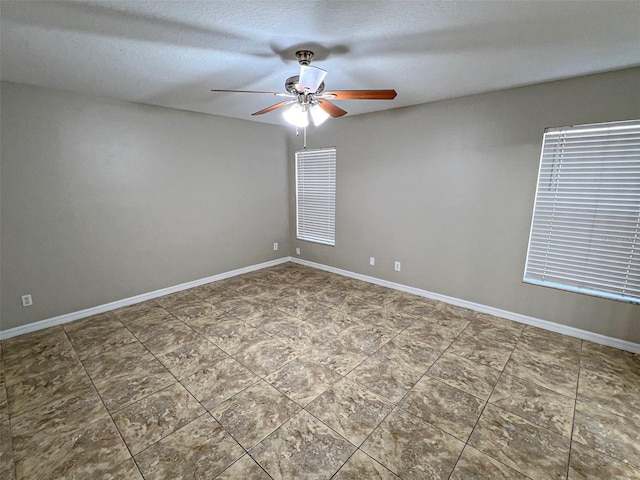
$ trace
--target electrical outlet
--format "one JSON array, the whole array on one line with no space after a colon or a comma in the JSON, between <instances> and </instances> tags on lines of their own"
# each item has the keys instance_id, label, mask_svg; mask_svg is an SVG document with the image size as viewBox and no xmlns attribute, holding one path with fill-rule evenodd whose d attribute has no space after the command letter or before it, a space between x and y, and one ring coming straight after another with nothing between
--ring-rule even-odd
<instances>
[{"instance_id":1,"label":"electrical outlet","mask_svg":"<svg viewBox=\"0 0 640 480\"><path fill-rule=\"evenodd\" d=\"M394 270L399 272L400 270L401 272L401 262L397 261L396 261L394 265Z\"/></svg>"},{"instance_id":2,"label":"electrical outlet","mask_svg":"<svg viewBox=\"0 0 640 480\"><path fill-rule=\"evenodd\" d=\"M301 254L301 252L300 248L296 248L296 254L299 255Z\"/></svg>"},{"instance_id":3,"label":"electrical outlet","mask_svg":"<svg viewBox=\"0 0 640 480\"><path fill-rule=\"evenodd\" d=\"M278 250L279 246L277 242L274 242L273 246L273 250L276 251Z\"/></svg>"},{"instance_id":4,"label":"electrical outlet","mask_svg":"<svg viewBox=\"0 0 640 480\"><path fill-rule=\"evenodd\" d=\"M374 266L375 264L375 259L374 257L370 257L369 262L370 266Z\"/></svg>"},{"instance_id":5,"label":"electrical outlet","mask_svg":"<svg viewBox=\"0 0 640 480\"><path fill-rule=\"evenodd\" d=\"M27 307L33 305L32 295L30 294L26 294L28 295L23 295L21 298L23 307Z\"/></svg>"}]
</instances>

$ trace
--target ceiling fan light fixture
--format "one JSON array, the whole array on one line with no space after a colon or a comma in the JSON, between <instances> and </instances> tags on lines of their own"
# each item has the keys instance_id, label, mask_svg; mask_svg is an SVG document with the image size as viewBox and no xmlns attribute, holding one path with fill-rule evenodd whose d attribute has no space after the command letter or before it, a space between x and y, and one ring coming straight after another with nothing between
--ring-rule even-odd
<instances>
[{"instance_id":1,"label":"ceiling fan light fixture","mask_svg":"<svg viewBox=\"0 0 640 480\"><path fill-rule=\"evenodd\" d=\"M312 118L313 123L315 126L319 126L327 120L331 116L317 104L314 104L310 109L310 114Z\"/></svg>"},{"instance_id":2,"label":"ceiling fan light fixture","mask_svg":"<svg viewBox=\"0 0 640 480\"><path fill-rule=\"evenodd\" d=\"M283 112L283 116L286 121L292 125L301 128L308 127L309 121L308 114L301 104L296 103L287 109Z\"/></svg>"}]
</instances>

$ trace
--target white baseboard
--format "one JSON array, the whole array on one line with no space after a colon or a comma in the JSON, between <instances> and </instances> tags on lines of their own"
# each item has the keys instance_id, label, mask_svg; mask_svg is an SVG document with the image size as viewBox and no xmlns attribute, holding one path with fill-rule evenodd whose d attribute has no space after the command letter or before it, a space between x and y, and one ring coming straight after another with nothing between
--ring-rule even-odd
<instances>
[{"instance_id":1,"label":"white baseboard","mask_svg":"<svg viewBox=\"0 0 640 480\"><path fill-rule=\"evenodd\" d=\"M0 339L5 339L58 325L63 324L141 302L209 283L243 274L284 263L290 261L290 257L285 257L265 262L218 274L208 277L161 289L101 305L62 315L50 318L5 330L0 331Z\"/></svg>"},{"instance_id":2,"label":"white baseboard","mask_svg":"<svg viewBox=\"0 0 640 480\"><path fill-rule=\"evenodd\" d=\"M431 299L489 314L570 336L634 353L640 354L640 344L619 339L536 318L456 298L385 280L294 257L283 257L278 259L249 266L139 295L78 311L50 318L5 330L0 331L0 339L6 339L50 327L63 324L162 296L242 274L292 261L292 262L390 288Z\"/></svg>"},{"instance_id":3,"label":"white baseboard","mask_svg":"<svg viewBox=\"0 0 640 480\"><path fill-rule=\"evenodd\" d=\"M555 332L634 353L640 354L640 344L619 339L540 319L456 298L385 280L298 258L290 257L292 262L326 271L416 295L485 313Z\"/></svg>"}]
</instances>

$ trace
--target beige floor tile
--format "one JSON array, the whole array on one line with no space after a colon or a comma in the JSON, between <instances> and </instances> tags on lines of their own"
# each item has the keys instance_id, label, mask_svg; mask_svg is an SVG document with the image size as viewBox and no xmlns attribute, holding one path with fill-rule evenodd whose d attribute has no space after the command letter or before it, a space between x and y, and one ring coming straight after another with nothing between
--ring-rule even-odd
<instances>
[{"instance_id":1,"label":"beige floor tile","mask_svg":"<svg viewBox=\"0 0 640 480\"><path fill-rule=\"evenodd\" d=\"M90 386L68 397L52 398L46 403L40 407L24 414L12 417L11 421L14 453L18 459L30 455L42 448L46 449L56 437L65 436L82 429L84 425L89 424L108 417L108 413L94 388Z\"/></svg>"},{"instance_id":2,"label":"beige floor tile","mask_svg":"<svg viewBox=\"0 0 640 480\"><path fill-rule=\"evenodd\" d=\"M217 317L211 321L210 317L205 317L192 321L190 324L193 328L224 351L231 355L267 337L265 333L253 327L234 316L226 312L223 316Z\"/></svg>"},{"instance_id":3,"label":"beige floor tile","mask_svg":"<svg viewBox=\"0 0 640 480\"><path fill-rule=\"evenodd\" d=\"M139 320L157 316L158 315L162 316L162 312L166 314L167 312L154 300L149 300L147 301L141 302L124 307L113 310L113 312L123 323L127 324L131 322L135 323Z\"/></svg>"},{"instance_id":4,"label":"beige floor tile","mask_svg":"<svg viewBox=\"0 0 640 480\"><path fill-rule=\"evenodd\" d=\"M417 296L413 295L407 296L391 298L388 302L385 302L385 308L391 311L397 312L398 314L413 317L414 319L424 317L434 313L436 309L438 302Z\"/></svg>"},{"instance_id":5,"label":"beige floor tile","mask_svg":"<svg viewBox=\"0 0 640 480\"><path fill-rule=\"evenodd\" d=\"M489 404L485 409L469 440L468 444L504 464L530 477L543 480L548 479L560 480L566 478L569 455L569 438L537 426L520 417Z\"/></svg>"},{"instance_id":6,"label":"beige floor tile","mask_svg":"<svg viewBox=\"0 0 640 480\"><path fill-rule=\"evenodd\" d=\"M365 360L369 356L353 345L347 337L340 336L336 337L332 336L326 337L321 333L313 338L314 344L307 352L304 356L323 366L330 368L340 375L346 375Z\"/></svg>"},{"instance_id":7,"label":"beige floor tile","mask_svg":"<svg viewBox=\"0 0 640 480\"><path fill-rule=\"evenodd\" d=\"M82 320L77 325L73 322L64 327L74 348L81 360L99 355L107 351L125 344L137 341L134 336L114 314L109 312Z\"/></svg>"},{"instance_id":8,"label":"beige floor tile","mask_svg":"<svg viewBox=\"0 0 640 480\"><path fill-rule=\"evenodd\" d=\"M194 373L199 369L206 367L226 358L227 354L218 347L203 337L198 337L195 340L167 353L160 355L156 358L179 380Z\"/></svg>"},{"instance_id":9,"label":"beige floor tile","mask_svg":"<svg viewBox=\"0 0 640 480\"><path fill-rule=\"evenodd\" d=\"M635 378L640 377L640 355L601 345L586 341L583 341L583 346L581 352L581 368L592 370L598 372L611 373L627 377Z\"/></svg>"},{"instance_id":10,"label":"beige floor tile","mask_svg":"<svg viewBox=\"0 0 640 480\"><path fill-rule=\"evenodd\" d=\"M271 477L247 454L242 457L234 463L216 478L216 480L271 480Z\"/></svg>"},{"instance_id":11,"label":"beige floor tile","mask_svg":"<svg viewBox=\"0 0 640 480\"><path fill-rule=\"evenodd\" d=\"M205 408L210 409L214 407L259 380L259 377L232 358L227 358L212 365L200 369L193 374L181 380L181 382L197 400L201 402Z\"/></svg>"},{"instance_id":12,"label":"beige floor tile","mask_svg":"<svg viewBox=\"0 0 640 480\"><path fill-rule=\"evenodd\" d=\"M170 325L180 321L175 316L171 314L162 307L157 306L145 311L139 317L134 317L130 320L125 320L121 319L123 323L140 341L148 338L149 332L151 329L160 327L163 325Z\"/></svg>"},{"instance_id":13,"label":"beige floor tile","mask_svg":"<svg viewBox=\"0 0 640 480\"><path fill-rule=\"evenodd\" d=\"M10 423L8 419L0 420L0 472L14 469L13 468L13 456L12 435Z\"/></svg>"},{"instance_id":14,"label":"beige floor tile","mask_svg":"<svg viewBox=\"0 0 640 480\"><path fill-rule=\"evenodd\" d=\"M360 324L360 320L348 315L344 312L340 310L322 305L310 312L300 320L310 325L316 329L321 330L327 329L332 333L337 335L349 327L355 325Z\"/></svg>"},{"instance_id":15,"label":"beige floor tile","mask_svg":"<svg viewBox=\"0 0 640 480\"><path fill-rule=\"evenodd\" d=\"M53 370L49 370L39 375L11 384L7 384L7 396L10 416L17 416L43 406L52 401L73 395L92 386L90 380L83 368L79 364L71 367L63 366Z\"/></svg>"},{"instance_id":16,"label":"beige floor tile","mask_svg":"<svg viewBox=\"0 0 640 480\"><path fill-rule=\"evenodd\" d=\"M498 380L500 372L490 367L485 366L467 359L445 352L434 364L428 371L427 375L437 379L453 387L475 396L483 400L487 400Z\"/></svg>"},{"instance_id":17,"label":"beige floor tile","mask_svg":"<svg viewBox=\"0 0 640 480\"><path fill-rule=\"evenodd\" d=\"M333 480L360 480L364 479L371 480L401 480L398 476L358 449L333 478Z\"/></svg>"},{"instance_id":18,"label":"beige floor tile","mask_svg":"<svg viewBox=\"0 0 640 480\"><path fill-rule=\"evenodd\" d=\"M402 365L423 374L429 369L442 353L444 351L433 349L407 333L401 333L386 344L376 353Z\"/></svg>"},{"instance_id":19,"label":"beige floor tile","mask_svg":"<svg viewBox=\"0 0 640 480\"><path fill-rule=\"evenodd\" d=\"M265 377L266 381L300 405L304 406L311 402L328 388L342 378L342 377L329 368L318 364L311 359L304 357L300 357L287 363L280 369Z\"/></svg>"},{"instance_id":20,"label":"beige floor tile","mask_svg":"<svg viewBox=\"0 0 640 480\"><path fill-rule=\"evenodd\" d=\"M199 480L212 479L243 455L244 451L222 427L207 413L198 418L137 455L135 459L146 480L185 479L195 479Z\"/></svg>"},{"instance_id":21,"label":"beige floor tile","mask_svg":"<svg viewBox=\"0 0 640 480\"><path fill-rule=\"evenodd\" d=\"M272 373L280 368L288 362L298 357L299 353L291 346L271 337L266 337L252 344L235 353L234 358L258 375L264 377Z\"/></svg>"},{"instance_id":22,"label":"beige floor tile","mask_svg":"<svg viewBox=\"0 0 640 480\"><path fill-rule=\"evenodd\" d=\"M562 357L562 352L558 351L558 355L554 354L543 353L524 344L519 343L514 350L504 370L506 373L537 384L541 386L555 391L561 394L575 398L578 384L579 364L572 359L566 359Z\"/></svg>"},{"instance_id":23,"label":"beige floor tile","mask_svg":"<svg viewBox=\"0 0 640 480\"><path fill-rule=\"evenodd\" d=\"M9 385L27 381L45 373L63 368L73 369L80 366L80 361L75 351L69 343L61 343L53 348L48 349L36 354L21 357L11 362L4 363L4 382Z\"/></svg>"},{"instance_id":24,"label":"beige floor tile","mask_svg":"<svg viewBox=\"0 0 640 480\"><path fill-rule=\"evenodd\" d=\"M433 479L448 479L464 446L464 443L417 417L401 409L397 409L388 416L363 444L361 449L380 463L405 480L428 478Z\"/></svg>"},{"instance_id":25,"label":"beige floor tile","mask_svg":"<svg viewBox=\"0 0 640 480\"><path fill-rule=\"evenodd\" d=\"M17 479L36 479L40 480L68 478L72 479L97 478L103 478L103 474L126 461L130 456L111 418L105 418L95 422L83 425L81 429L67 435L54 437L49 443L47 448L39 448L31 454L16 460Z\"/></svg>"},{"instance_id":26,"label":"beige floor tile","mask_svg":"<svg viewBox=\"0 0 640 480\"><path fill-rule=\"evenodd\" d=\"M393 408L393 404L381 398L348 379L343 379L332 386L307 406L306 410L337 432L356 446L361 444L366 438L379 424Z\"/></svg>"},{"instance_id":27,"label":"beige floor tile","mask_svg":"<svg viewBox=\"0 0 640 480\"><path fill-rule=\"evenodd\" d=\"M485 405L485 402L469 394L445 384L433 378L424 377L415 385L401 403L400 407L459 439L466 442L472 431Z\"/></svg>"},{"instance_id":28,"label":"beige floor tile","mask_svg":"<svg viewBox=\"0 0 640 480\"><path fill-rule=\"evenodd\" d=\"M185 294L164 307L169 311L169 312L187 324L196 319L205 316L213 316L222 314L224 312L221 308L217 307L212 304L201 299L195 295L191 294ZM160 303L160 299L156 300Z\"/></svg>"},{"instance_id":29,"label":"beige floor tile","mask_svg":"<svg viewBox=\"0 0 640 480\"><path fill-rule=\"evenodd\" d=\"M388 359L381 355L374 355L361 364L347 375L348 378L374 393L391 402L395 403L399 402L402 398L415 384L419 379L421 375L414 370Z\"/></svg>"},{"instance_id":30,"label":"beige floor tile","mask_svg":"<svg viewBox=\"0 0 640 480\"><path fill-rule=\"evenodd\" d=\"M301 409L299 406L266 382L261 380L212 409L211 413L221 424L244 448L248 450L279 427Z\"/></svg>"},{"instance_id":31,"label":"beige floor tile","mask_svg":"<svg viewBox=\"0 0 640 480\"><path fill-rule=\"evenodd\" d=\"M464 450L449 480L526 480L530 477L528 477L486 455L472 447L467 445Z\"/></svg>"},{"instance_id":32,"label":"beige floor tile","mask_svg":"<svg viewBox=\"0 0 640 480\"><path fill-rule=\"evenodd\" d=\"M569 468L569 480L610 479L617 479L636 480L640 479L640 469L636 469L613 458L584 446L577 442L573 442L571 449L570 463Z\"/></svg>"},{"instance_id":33,"label":"beige floor tile","mask_svg":"<svg viewBox=\"0 0 640 480\"><path fill-rule=\"evenodd\" d=\"M433 323L426 319L420 318L401 333L408 336L434 350L442 352L446 350L457 336L458 332L443 326Z\"/></svg>"},{"instance_id":34,"label":"beige floor tile","mask_svg":"<svg viewBox=\"0 0 640 480\"><path fill-rule=\"evenodd\" d=\"M101 473L100 480L144 480L134 460L131 458L110 470Z\"/></svg>"},{"instance_id":35,"label":"beige floor tile","mask_svg":"<svg viewBox=\"0 0 640 480\"><path fill-rule=\"evenodd\" d=\"M503 373L489 401L490 403L521 417L541 427L550 429L567 437L571 435L575 403L574 399L545 388L534 383Z\"/></svg>"},{"instance_id":36,"label":"beige floor tile","mask_svg":"<svg viewBox=\"0 0 640 480\"><path fill-rule=\"evenodd\" d=\"M7 364L20 358L25 357L38 355L52 349L59 348L57 349L69 347L69 341L62 327L57 326L44 329L39 331L18 336L2 341L3 363Z\"/></svg>"},{"instance_id":37,"label":"beige floor tile","mask_svg":"<svg viewBox=\"0 0 640 480\"><path fill-rule=\"evenodd\" d=\"M575 362L579 357L582 344L582 340L568 336L531 326L526 326L523 331L519 341L528 346L541 352L556 355L561 353L565 360L571 359Z\"/></svg>"},{"instance_id":38,"label":"beige floor tile","mask_svg":"<svg viewBox=\"0 0 640 480\"><path fill-rule=\"evenodd\" d=\"M465 330L465 333L482 338L507 345L512 347L516 345L526 325L488 314L478 314Z\"/></svg>"},{"instance_id":39,"label":"beige floor tile","mask_svg":"<svg viewBox=\"0 0 640 480\"><path fill-rule=\"evenodd\" d=\"M93 382L107 408L112 413L134 403L176 382L176 380L163 365L154 358L145 361L129 365L126 369L114 374L103 380Z\"/></svg>"},{"instance_id":40,"label":"beige floor tile","mask_svg":"<svg viewBox=\"0 0 640 480\"><path fill-rule=\"evenodd\" d=\"M351 344L356 348L367 354L372 354L395 336L397 332L388 328L372 325L367 325L361 322L360 324L354 325L347 328L340 334L340 337L348 338Z\"/></svg>"},{"instance_id":41,"label":"beige floor tile","mask_svg":"<svg viewBox=\"0 0 640 480\"><path fill-rule=\"evenodd\" d=\"M464 322L472 321L478 316L478 312L466 308L453 305L445 302L433 301L434 305L433 310L425 315L431 321L447 327L457 332L462 331L465 327Z\"/></svg>"},{"instance_id":42,"label":"beige floor tile","mask_svg":"<svg viewBox=\"0 0 640 480\"><path fill-rule=\"evenodd\" d=\"M380 327L397 333L411 325L419 318L409 313L397 310L392 306L387 305L382 307L381 307L376 311L362 317L360 320L363 324Z\"/></svg>"},{"instance_id":43,"label":"beige floor tile","mask_svg":"<svg viewBox=\"0 0 640 480\"><path fill-rule=\"evenodd\" d=\"M355 451L355 447L328 427L303 410L286 423L252 450L250 454L265 470L273 479L294 479L298 480L326 478L330 478Z\"/></svg>"},{"instance_id":44,"label":"beige floor tile","mask_svg":"<svg viewBox=\"0 0 640 480\"><path fill-rule=\"evenodd\" d=\"M138 337L145 347L149 349L154 355L158 356L167 353L190 343L195 342L203 337L184 323L176 319L162 324L153 326L147 329L144 334L139 334Z\"/></svg>"},{"instance_id":45,"label":"beige floor tile","mask_svg":"<svg viewBox=\"0 0 640 480\"><path fill-rule=\"evenodd\" d=\"M113 419L133 456L206 412L199 402L181 385L176 383L145 398L119 411L113 415Z\"/></svg>"},{"instance_id":46,"label":"beige floor tile","mask_svg":"<svg viewBox=\"0 0 640 480\"><path fill-rule=\"evenodd\" d=\"M278 340L299 350L312 348L314 330L312 326L292 316L290 316L285 319L271 322L264 326L262 330Z\"/></svg>"},{"instance_id":47,"label":"beige floor tile","mask_svg":"<svg viewBox=\"0 0 640 480\"><path fill-rule=\"evenodd\" d=\"M637 416L633 418L622 417L585 402L577 401L576 406L573 435L573 441L580 443L600 452L608 455L626 464L640 468L640 445L638 441L638 432L640 432L640 421Z\"/></svg>"},{"instance_id":48,"label":"beige floor tile","mask_svg":"<svg viewBox=\"0 0 640 480\"><path fill-rule=\"evenodd\" d=\"M598 407L628 418L640 418L640 375L635 377L618 373L611 370L601 371L590 370L585 368L580 370L580 378L578 386L578 399L593 404Z\"/></svg>"},{"instance_id":49,"label":"beige floor tile","mask_svg":"<svg viewBox=\"0 0 640 480\"><path fill-rule=\"evenodd\" d=\"M39 479L143 479L152 479L181 478L214 479L323 478L350 479L448 478L452 480L548 478L639 478L640 451L636 441L640 411L640 356L301 265L285 263L0 342L0 479ZM109 412L137 457L134 463Z\"/></svg>"},{"instance_id":50,"label":"beige floor tile","mask_svg":"<svg viewBox=\"0 0 640 480\"><path fill-rule=\"evenodd\" d=\"M255 297L251 297L249 300L237 303L229 313L253 327L259 329L271 322L286 318L287 314L275 306L275 302L279 297L269 300L265 298L256 299Z\"/></svg>"},{"instance_id":51,"label":"beige floor tile","mask_svg":"<svg viewBox=\"0 0 640 480\"><path fill-rule=\"evenodd\" d=\"M502 371L507 363L515 347L515 344L511 345L497 340L489 339L485 336L478 336L471 332L468 333L465 331L456 338L448 349L448 352L486 366Z\"/></svg>"}]
</instances>

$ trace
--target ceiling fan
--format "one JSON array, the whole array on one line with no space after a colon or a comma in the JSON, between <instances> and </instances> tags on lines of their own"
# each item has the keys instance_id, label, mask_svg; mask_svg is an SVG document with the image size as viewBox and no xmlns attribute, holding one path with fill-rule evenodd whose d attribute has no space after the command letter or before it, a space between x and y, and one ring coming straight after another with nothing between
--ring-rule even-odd
<instances>
[{"instance_id":1,"label":"ceiling fan","mask_svg":"<svg viewBox=\"0 0 640 480\"><path fill-rule=\"evenodd\" d=\"M296 51L296 57L300 66L300 74L288 78L285 82L285 93L257 91L213 89L212 92L227 92L265 94L288 98L288 99L251 114L254 115L262 115L284 107L291 106L283 112L284 119L295 126L303 128L309 125L309 116L314 125L318 126L331 116L335 118L344 116L347 112L328 100L393 100L397 94L394 89L378 90L337 90L325 91L324 79L328 71L310 65L314 52L307 50Z\"/></svg>"}]
</instances>

